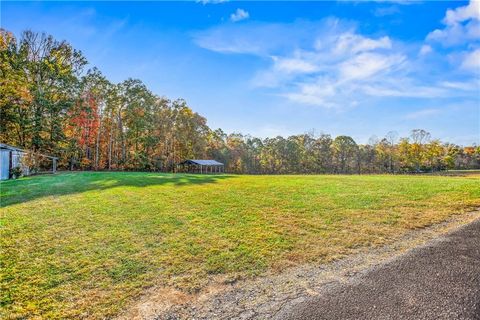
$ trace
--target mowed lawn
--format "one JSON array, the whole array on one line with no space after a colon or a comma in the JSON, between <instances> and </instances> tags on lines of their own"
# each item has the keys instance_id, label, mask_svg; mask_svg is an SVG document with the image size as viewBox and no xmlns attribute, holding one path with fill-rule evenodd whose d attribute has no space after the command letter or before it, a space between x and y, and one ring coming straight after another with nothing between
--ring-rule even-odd
<instances>
[{"instance_id":1,"label":"mowed lawn","mask_svg":"<svg viewBox=\"0 0 480 320\"><path fill-rule=\"evenodd\" d=\"M258 275L269 270L278 271L293 265L310 262L327 262L359 249L389 242L411 229L424 227L480 206L480 177L404 176L277 176L196 175L143 173L96 173L89 172L39 176L1 183L1 257L0 318L100 318L111 317L120 312L152 285L167 286L190 292L201 290L213 278L233 279Z\"/></svg>"}]
</instances>

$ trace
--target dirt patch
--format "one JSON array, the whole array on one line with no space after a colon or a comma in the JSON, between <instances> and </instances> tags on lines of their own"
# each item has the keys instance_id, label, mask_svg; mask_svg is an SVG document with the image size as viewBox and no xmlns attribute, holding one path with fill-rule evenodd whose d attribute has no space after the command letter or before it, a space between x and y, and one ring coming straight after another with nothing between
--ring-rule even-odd
<instances>
[{"instance_id":1,"label":"dirt patch","mask_svg":"<svg viewBox=\"0 0 480 320\"><path fill-rule=\"evenodd\" d=\"M179 305L183 305L193 300L192 296L175 289L169 288L152 288L146 293L143 298L128 310L129 311L117 318L119 319L151 319L155 317L155 315L161 314L167 312L172 306Z\"/></svg>"},{"instance_id":2,"label":"dirt patch","mask_svg":"<svg viewBox=\"0 0 480 320\"><path fill-rule=\"evenodd\" d=\"M220 277L214 277L209 280L210 285L197 294L186 294L178 290L165 288L152 288L134 305L118 318L121 319L261 319L274 318L282 310L287 309L316 295L332 286L345 282L355 275L366 272L371 268L392 260L409 250L456 229L461 226L480 218L480 209L473 212L456 216L442 223L421 229L410 231L390 244L375 248L368 248L358 249L357 253L327 264L312 264L288 268L282 272L272 273L254 279L239 281L231 283Z\"/></svg>"}]
</instances>

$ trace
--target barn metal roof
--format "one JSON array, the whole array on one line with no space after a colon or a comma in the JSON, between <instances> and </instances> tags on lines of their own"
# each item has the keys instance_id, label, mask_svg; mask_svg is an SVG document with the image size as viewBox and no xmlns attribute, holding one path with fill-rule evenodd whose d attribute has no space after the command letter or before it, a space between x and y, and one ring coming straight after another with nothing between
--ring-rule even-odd
<instances>
[{"instance_id":1,"label":"barn metal roof","mask_svg":"<svg viewBox=\"0 0 480 320\"><path fill-rule=\"evenodd\" d=\"M26 152L24 150L13 146L2 143L0 143L0 148L2 149L6 149L16 151Z\"/></svg>"},{"instance_id":2,"label":"barn metal roof","mask_svg":"<svg viewBox=\"0 0 480 320\"><path fill-rule=\"evenodd\" d=\"M188 159L181 163L184 164L193 164L202 165L219 166L223 166L224 164L215 160L206 160L192 159Z\"/></svg>"},{"instance_id":3,"label":"barn metal roof","mask_svg":"<svg viewBox=\"0 0 480 320\"><path fill-rule=\"evenodd\" d=\"M3 149L15 151L26 153L30 153L29 152L28 150L21 149L4 143L0 143L0 149ZM50 156L42 154L38 154L41 156L52 159L58 159L58 157Z\"/></svg>"}]
</instances>

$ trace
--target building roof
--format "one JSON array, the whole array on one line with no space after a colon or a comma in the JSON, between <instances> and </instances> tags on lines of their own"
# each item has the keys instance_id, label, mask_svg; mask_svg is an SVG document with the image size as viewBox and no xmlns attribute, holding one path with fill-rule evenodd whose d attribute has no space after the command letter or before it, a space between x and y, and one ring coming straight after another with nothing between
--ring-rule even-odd
<instances>
[{"instance_id":1,"label":"building roof","mask_svg":"<svg viewBox=\"0 0 480 320\"><path fill-rule=\"evenodd\" d=\"M218 166L223 166L224 164L215 160L206 160L192 159L188 159L184 161L180 164L192 164L201 165Z\"/></svg>"},{"instance_id":2,"label":"building roof","mask_svg":"<svg viewBox=\"0 0 480 320\"><path fill-rule=\"evenodd\" d=\"M21 149L7 144L1 143L0 144L0 149L3 149L15 151L26 153L30 153L29 152L28 150ZM58 159L58 157L50 156L42 154L38 154L41 156L52 159Z\"/></svg>"},{"instance_id":3,"label":"building roof","mask_svg":"<svg viewBox=\"0 0 480 320\"><path fill-rule=\"evenodd\" d=\"M5 149L9 150L25 152L23 149L17 148L13 146L2 143L0 143L0 149Z\"/></svg>"}]
</instances>

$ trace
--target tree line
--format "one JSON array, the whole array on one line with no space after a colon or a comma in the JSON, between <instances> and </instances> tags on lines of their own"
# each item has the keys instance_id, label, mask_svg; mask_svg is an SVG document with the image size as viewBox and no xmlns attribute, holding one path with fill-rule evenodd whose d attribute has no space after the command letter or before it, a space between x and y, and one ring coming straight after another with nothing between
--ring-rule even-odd
<instances>
[{"instance_id":1,"label":"tree line","mask_svg":"<svg viewBox=\"0 0 480 320\"><path fill-rule=\"evenodd\" d=\"M221 129L213 130L207 126L206 119L191 109L184 99L171 100L153 93L139 80L129 79L117 84L112 83L96 68L86 70L87 61L80 51L75 49L68 42L55 40L51 35L25 31L18 40L8 30L0 29L0 141L38 153L59 156L59 168L67 170L126 170L171 171L184 159L207 158L225 162L227 172L262 174L313 173L393 173L480 168L480 146L464 147L431 139L430 134L422 129L413 130L409 137L398 138L392 131L381 139L372 139L366 144L358 144L349 136L333 137L327 134L315 135L311 133L290 136L261 139L236 133L226 134Z\"/></svg>"}]
</instances>

